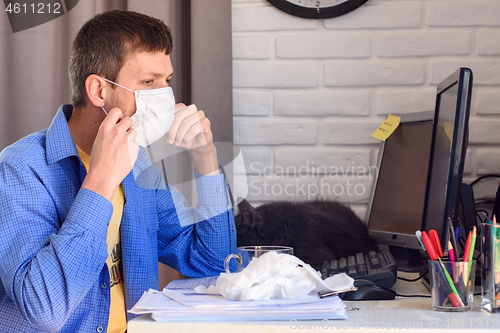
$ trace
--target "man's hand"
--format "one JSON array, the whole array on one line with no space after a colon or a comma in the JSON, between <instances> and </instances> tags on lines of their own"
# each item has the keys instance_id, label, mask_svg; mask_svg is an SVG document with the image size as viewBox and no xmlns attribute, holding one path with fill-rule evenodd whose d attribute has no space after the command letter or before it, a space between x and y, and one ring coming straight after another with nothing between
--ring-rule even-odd
<instances>
[{"instance_id":1,"label":"man's hand","mask_svg":"<svg viewBox=\"0 0 500 333\"><path fill-rule=\"evenodd\" d=\"M194 164L196 171L201 174L218 174L218 164L216 150L213 144L213 137L209 120L205 115L203 111L197 109L194 104L187 106L181 103L176 105L175 118L167 134L167 142L188 149Z\"/></svg>"},{"instance_id":2,"label":"man's hand","mask_svg":"<svg viewBox=\"0 0 500 333\"><path fill-rule=\"evenodd\" d=\"M94 191L111 201L115 190L131 170L138 156L139 147L135 139L138 133L132 128L133 120L129 117L124 117L120 109L113 107L101 124L94 142L89 162L89 171L81 187Z\"/></svg>"}]
</instances>

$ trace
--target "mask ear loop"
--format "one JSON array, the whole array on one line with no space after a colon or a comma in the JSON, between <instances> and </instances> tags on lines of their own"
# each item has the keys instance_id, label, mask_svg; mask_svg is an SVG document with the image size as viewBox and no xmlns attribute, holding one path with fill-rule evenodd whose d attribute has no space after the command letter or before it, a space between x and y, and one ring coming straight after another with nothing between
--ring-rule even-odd
<instances>
[{"instance_id":1,"label":"mask ear loop","mask_svg":"<svg viewBox=\"0 0 500 333\"><path fill-rule=\"evenodd\" d=\"M136 96L137 99L138 92L123 86L114 82L103 77L100 77L104 80L110 83L125 89L130 91L134 93ZM106 115L108 115L108 111L107 113L103 106L101 107L103 111L104 111Z\"/></svg>"},{"instance_id":2,"label":"mask ear loop","mask_svg":"<svg viewBox=\"0 0 500 333\"><path fill-rule=\"evenodd\" d=\"M100 77L104 80L110 83L118 86L125 89L130 91L136 93L136 91L130 89L114 82L103 77ZM103 108L105 107L101 107L105 114L108 115L108 112Z\"/></svg>"},{"instance_id":3,"label":"mask ear loop","mask_svg":"<svg viewBox=\"0 0 500 333\"><path fill-rule=\"evenodd\" d=\"M100 77L104 80L108 82L118 86L125 89L135 93L137 92L133 90L123 86L114 82L103 77Z\"/></svg>"}]
</instances>

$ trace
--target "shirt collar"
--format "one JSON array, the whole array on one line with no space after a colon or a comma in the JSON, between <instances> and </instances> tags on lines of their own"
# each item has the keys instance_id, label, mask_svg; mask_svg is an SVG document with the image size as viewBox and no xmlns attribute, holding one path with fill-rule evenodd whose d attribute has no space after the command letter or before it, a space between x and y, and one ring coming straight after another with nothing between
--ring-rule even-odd
<instances>
[{"instance_id":1,"label":"shirt collar","mask_svg":"<svg viewBox=\"0 0 500 333\"><path fill-rule=\"evenodd\" d=\"M47 131L46 138L46 145L47 163L50 165L70 156L78 156L78 152L74 141L69 129L67 122L70 118L73 110L72 104L65 104L60 107Z\"/></svg>"},{"instance_id":2,"label":"shirt collar","mask_svg":"<svg viewBox=\"0 0 500 333\"><path fill-rule=\"evenodd\" d=\"M70 156L75 156L80 157L75 143L71 134L67 123L72 114L73 108L72 104L65 104L60 107L46 133L46 145L47 163L50 165ZM140 147L138 158L134 166L136 175L140 174L145 169L151 166L152 162L147 157L144 148Z\"/></svg>"}]
</instances>

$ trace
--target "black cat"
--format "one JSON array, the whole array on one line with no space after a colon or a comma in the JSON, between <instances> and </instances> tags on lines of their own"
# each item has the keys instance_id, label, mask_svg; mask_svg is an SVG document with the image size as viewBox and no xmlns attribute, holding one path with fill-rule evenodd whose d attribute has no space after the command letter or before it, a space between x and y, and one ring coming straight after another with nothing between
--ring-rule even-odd
<instances>
[{"instance_id":1,"label":"black cat","mask_svg":"<svg viewBox=\"0 0 500 333\"><path fill-rule=\"evenodd\" d=\"M262 245L273 245L288 246L294 248L294 255L319 270L323 261L349 256L360 252L367 253L371 250L378 251L378 246L374 239L369 235L367 227L351 209L337 202L316 200L303 202L289 202L283 201L268 203L254 208L244 199L238 206L240 212L235 219L237 230L237 246Z\"/></svg>"}]
</instances>

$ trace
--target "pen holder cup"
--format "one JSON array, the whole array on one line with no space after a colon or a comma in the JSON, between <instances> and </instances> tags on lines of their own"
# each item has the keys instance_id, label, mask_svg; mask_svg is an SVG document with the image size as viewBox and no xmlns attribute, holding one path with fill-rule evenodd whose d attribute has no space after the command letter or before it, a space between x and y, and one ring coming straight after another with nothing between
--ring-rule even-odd
<instances>
[{"instance_id":1,"label":"pen holder cup","mask_svg":"<svg viewBox=\"0 0 500 333\"><path fill-rule=\"evenodd\" d=\"M257 258L268 252L275 252L288 254L293 255L293 248L284 246L246 246L237 248L237 253L228 255L225 260L224 265L226 273L231 273L230 268L230 263L231 259L235 259L236 263L236 272L241 272L249 263L253 258Z\"/></svg>"},{"instance_id":2,"label":"pen holder cup","mask_svg":"<svg viewBox=\"0 0 500 333\"><path fill-rule=\"evenodd\" d=\"M493 313L500 313L500 225L482 224L481 233L481 251L482 255L481 276L481 282L482 296L481 305L482 309L486 310Z\"/></svg>"},{"instance_id":3,"label":"pen holder cup","mask_svg":"<svg viewBox=\"0 0 500 333\"><path fill-rule=\"evenodd\" d=\"M475 278L476 260L470 262L454 261L429 261L429 266L432 306L433 310L446 311L464 311L472 309L474 284Z\"/></svg>"}]
</instances>

